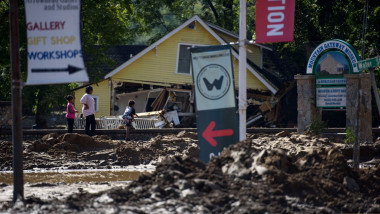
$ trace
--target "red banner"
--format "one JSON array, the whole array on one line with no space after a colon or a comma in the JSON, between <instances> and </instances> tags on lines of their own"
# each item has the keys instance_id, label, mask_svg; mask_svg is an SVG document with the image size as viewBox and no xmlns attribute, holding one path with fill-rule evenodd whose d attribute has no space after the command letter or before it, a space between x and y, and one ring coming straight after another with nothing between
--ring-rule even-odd
<instances>
[{"instance_id":1,"label":"red banner","mask_svg":"<svg viewBox=\"0 0 380 214\"><path fill-rule=\"evenodd\" d=\"M286 42L293 41L294 21L295 4L295 0L256 0L256 43L265 43L282 42Z\"/></svg>"}]
</instances>

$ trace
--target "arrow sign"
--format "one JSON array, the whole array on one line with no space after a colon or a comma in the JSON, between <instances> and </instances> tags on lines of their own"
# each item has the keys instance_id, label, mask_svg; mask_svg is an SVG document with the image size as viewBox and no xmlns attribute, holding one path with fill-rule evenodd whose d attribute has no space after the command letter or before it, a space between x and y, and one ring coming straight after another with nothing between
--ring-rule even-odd
<instances>
[{"instance_id":1,"label":"arrow sign","mask_svg":"<svg viewBox=\"0 0 380 214\"><path fill-rule=\"evenodd\" d=\"M67 68L51 68L31 69L31 72L48 72L46 73L51 72L68 72L70 74L76 73L77 72L84 69L80 68L70 65L69 64Z\"/></svg>"},{"instance_id":2,"label":"arrow sign","mask_svg":"<svg viewBox=\"0 0 380 214\"><path fill-rule=\"evenodd\" d=\"M213 138L216 137L230 136L234 133L232 129L214 130L212 129L214 129L216 125L215 121L211 121L209 125L207 127L202 134L202 135L206 141L212 145L214 147L218 146L217 145L217 141Z\"/></svg>"}]
</instances>

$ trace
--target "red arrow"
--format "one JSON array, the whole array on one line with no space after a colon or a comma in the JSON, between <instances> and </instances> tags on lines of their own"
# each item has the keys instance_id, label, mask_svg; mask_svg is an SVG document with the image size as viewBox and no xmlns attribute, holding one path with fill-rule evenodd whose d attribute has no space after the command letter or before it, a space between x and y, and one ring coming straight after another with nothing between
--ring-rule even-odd
<instances>
[{"instance_id":1,"label":"red arrow","mask_svg":"<svg viewBox=\"0 0 380 214\"><path fill-rule=\"evenodd\" d=\"M216 137L229 136L233 135L233 131L232 129L216 130L212 130L214 129L216 125L215 121L211 121L209 125L207 127L202 134L202 135L206 141L212 145L213 147L217 146L217 141L213 138Z\"/></svg>"}]
</instances>

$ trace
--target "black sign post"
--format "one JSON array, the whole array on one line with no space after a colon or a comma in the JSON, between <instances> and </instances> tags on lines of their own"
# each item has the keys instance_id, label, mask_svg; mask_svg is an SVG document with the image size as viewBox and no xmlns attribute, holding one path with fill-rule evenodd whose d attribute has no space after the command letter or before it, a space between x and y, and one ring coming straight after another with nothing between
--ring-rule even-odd
<instances>
[{"instance_id":1,"label":"black sign post","mask_svg":"<svg viewBox=\"0 0 380 214\"><path fill-rule=\"evenodd\" d=\"M11 61L12 79L12 131L13 153L13 177L14 185L13 198L13 202L16 202L19 197L22 201L24 199L23 180L23 160L22 137L23 139L21 112L21 93L22 89L21 78L20 66L19 39L18 16L18 11L17 0L10 0L9 3L10 31L11 56L10 57Z\"/></svg>"},{"instance_id":2,"label":"black sign post","mask_svg":"<svg viewBox=\"0 0 380 214\"><path fill-rule=\"evenodd\" d=\"M198 142L200 149L199 156L200 160L206 163L214 156L218 156L224 148L239 141L239 131L238 114L236 105L234 81L232 67L230 46L223 45L221 46L213 46L194 48L191 49L191 55L193 74L195 100L197 112L197 120Z\"/></svg>"},{"instance_id":3,"label":"black sign post","mask_svg":"<svg viewBox=\"0 0 380 214\"><path fill-rule=\"evenodd\" d=\"M214 156L219 156L221 151L226 147L239 141L238 135L239 131L238 116L236 108L227 108L225 109L220 109L201 111L197 111L197 118L198 144L200 148L199 157L203 162L207 162Z\"/></svg>"}]
</instances>

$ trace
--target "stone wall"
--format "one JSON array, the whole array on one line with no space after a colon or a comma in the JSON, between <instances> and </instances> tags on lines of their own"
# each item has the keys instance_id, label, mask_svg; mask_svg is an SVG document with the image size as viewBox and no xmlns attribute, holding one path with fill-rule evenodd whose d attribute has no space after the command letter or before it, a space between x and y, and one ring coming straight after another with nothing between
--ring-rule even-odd
<instances>
[{"instance_id":1,"label":"stone wall","mask_svg":"<svg viewBox=\"0 0 380 214\"><path fill-rule=\"evenodd\" d=\"M0 101L0 128L3 129L11 129L12 114L11 107L11 102L7 101Z\"/></svg>"},{"instance_id":2,"label":"stone wall","mask_svg":"<svg viewBox=\"0 0 380 214\"><path fill-rule=\"evenodd\" d=\"M297 121L297 133L303 133L316 117L321 117L320 111L316 107L316 98L315 79L315 75L295 75L294 77L297 82L297 92L298 96L297 105L298 116Z\"/></svg>"},{"instance_id":3,"label":"stone wall","mask_svg":"<svg viewBox=\"0 0 380 214\"><path fill-rule=\"evenodd\" d=\"M354 131L356 136L360 143L368 142L372 142L372 121L371 90L371 82L370 75L365 73L361 74L349 74L344 76L347 80L346 89L346 126L351 127ZM297 108L298 112L298 120L297 129L298 133L304 132L315 118L321 117L321 110L316 108L315 77L314 75L297 75L293 77L297 80L298 106Z\"/></svg>"},{"instance_id":4,"label":"stone wall","mask_svg":"<svg viewBox=\"0 0 380 214\"><path fill-rule=\"evenodd\" d=\"M358 133L358 139L360 143L368 142L372 142L372 119L371 88L371 83L370 74L354 74L344 75L347 80L346 99L346 126L351 127L354 131Z\"/></svg>"}]
</instances>

